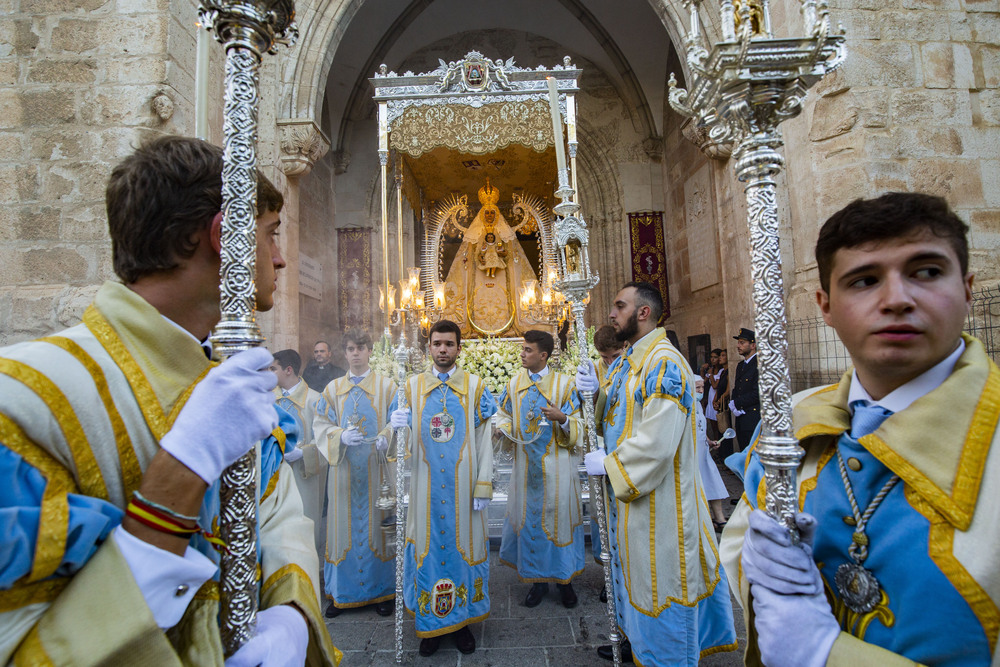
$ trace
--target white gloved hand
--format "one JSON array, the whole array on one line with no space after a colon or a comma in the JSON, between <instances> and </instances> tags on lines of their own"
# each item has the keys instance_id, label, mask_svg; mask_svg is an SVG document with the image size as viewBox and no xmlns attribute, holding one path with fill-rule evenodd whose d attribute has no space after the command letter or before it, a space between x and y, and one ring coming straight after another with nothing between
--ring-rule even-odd
<instances>
[{"instance_id":1,"label":"white gloved hand","mask_svg":"<svg viewBox=\"0 0 1000 667\"><path fill-rule=\"evenodd\" d=\"M832 647L840 633L841 629L832 612L826 597L822 592L815 595L782 595L762 586L752 585L750 589L757 633L757 640L763 664L773 667L825 667ZM794 640L790 640L789 628L808 628L808 632L796 633Z\"/></svg>"},{"instance_id":2,"label":"white gloved hand","mask_svg":"<svg viewBox=\"0 0 1000 667\"><path fill-rule=\"evenodd\" d=\"M602 476L606 475L604 460L607 455L605 448L601 448L594 451L586 453L584 457L584 462L588 476Z\"/></svg>"},{"instance_id":3,"label":"white gloved hand","mask_svg":"<svg viewBox=\"0 0 1000 667\"><path fill-rule=\"evenodd\" d=\"M160 446L209 484L215 481L224 469L252 448L259 441L267 437L278 424L278 417L273 405L274 397L271 392L277 383L276 375L266 369L274 357L265 348L255 348L234 355L210 371L195 387L170 430L161 439Z\"/></svg>"},{"instance_id":4,"label":"white gloved hand","mask_svg":"<svg viewBox=\"0 0 1000 667\"><path fill-rule=\"evenodd\" d=\"M410 414L410 408L404 408L400 409L398 407L392 414L390 418L390 423L394 429L409 426Z\"/></svg>"},{"instance_id":5,"label":"white gloved hand","mask_svg":"<svg viewBox=\"0 0 1000 667\"><path fill-rule=\"evenodd\" d=\"M747 581L783 595L814 595L823 593L823 586L819 571L812 557L812 542L818 522L812 515L798 512L794 518L800 534L800 545L793 545L788 530L763 510L754 510L748 517L749 527L744 538L741 565Z\"/></svg>"},{"instance_id":6,"label":"white gloved hand","mask_svg":"<svg viewBox=\"0 0 1000 667\"><path fill-rule=\"evenodd\" d=\"M487 508L491 501L490 499L486 498L480 498L476 497L478 498L473 498L473 507L474 511L483 511Z\"/></svg>"},{"instance_id":7,"label":"white gloved hand","mask_svg":"<svg viewBox=\"0 0 1000 667\"><path fill-rule=\"evenodd\" d=\"M253 637L231 657L225 661L225 667L302 667L305 663L309 639L308 625L300 612L288 605L281 605L258 612L256 629Z\"/></svg>"},{"instance_id":8,"label":"white gloved hand","mask_svg":"<svg viewBox=\"0 0 1000 667\"><path fill-rule=\"evenodd\" d=\"M599 389L600 385L593 362L589 360L584 360L579 365L575 380L577 389L585 392L596 393Z\"/></svg>"},{"instance_id":9,"label":"white gloved hand","mask_svg":"<svg viewBox=\"0 0 1000 667\"><path fill-rule=\"evenodd\" d=\"M349 447L359 446L359 445L363 444L364 436L360 429L356 427L352 427L343 431L341 435L341 442L344 446Z\"/></svg>"},{"instance_id":10,"label":"white gloved hand","mask_svg":"<svg viewBox=\"0 0 1000 667\"><path fill-rule=\"evenodd\" d=\"M388 440L383 436L378 436L376 439L375 446L376 450L381 451L386 451L389 446Z\"/></svg>"},{"instance_id":11,"label":"white gloved hand","mask_svg":"<svg viewBox=\"0 0 1000 667\"><path fill-rule=\"evenodd\" d=\"M740 410L735 406L735 402L732 400L730 400L728 405L733 416L736 417L742 416L746 413L744 411Z\"/></svg>"},{"instance_id":12,"label":"white gloved hand","mask_svg":"<svg viewBox=\"0 0 1000 667\"><path fill-rule=\"evenodd\" d=\"M761 509L749 514L749 528L745 536L742 557L742 569L750 583L759 647L764 664L775 667L821 667L825 665L831 648L840 631L840 626L833 615L825 594L820 573L812 558L812 541L817 525L815 518L807 513L796 513L795 521L800 533L800 545L793 545L787 529ZM809 633L802 634L793 642L788 641L788 627L810 627Z\"/></svg>"},{"instance_id":13,"label":"white gloved hand","mask_svg":"<svg viewBox=\"0 0 1000 667\"><path fill-rule=\"evenodd\" d=\"M284 460L289 463L297 461L303 458L303 453L300 447L296 447L289 451L284 454Z\"/></svg>"}]
</instances>

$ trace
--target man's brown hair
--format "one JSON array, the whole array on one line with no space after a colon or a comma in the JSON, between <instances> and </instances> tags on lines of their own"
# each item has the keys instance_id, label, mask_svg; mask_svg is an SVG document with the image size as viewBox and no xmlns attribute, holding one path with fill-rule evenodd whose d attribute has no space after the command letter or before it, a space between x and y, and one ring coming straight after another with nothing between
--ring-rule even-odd
<instances>
[{"instance_id":1,"label":"man's brown hair","mask_svg":"<svg viewBox=\"0 0 1000 667\"><path fill-rule=\"evenodd\" d=\"M199 139L176 136L161 136L145 142L113 169L106 190L106 209L112 245L113 266L116 273L127 285L150 273L175 269L180 261L191 257L198 246L193 235L211 223L222 207L222 149ZM280 212L283 202L282 195L268 179L258 172L258 210Z\"/></svg>"},{"instance_id":2,"label":"man's brown hair","mask_svg":"<svg viewBox=\"0 0 1000 667\"><path fill-rule=\"evenodd\" d=\"M595 331L594 340L594 345L599 353L620 352L623 346L621 341L618 341L614 327L610 325L604 325Z\"/></svg>"},{"instance_id":3,"label":"man's brown hair","mask_svg":"<svg viewBox=\"0 0 1000 667\"><path fill-rule=\"evenodd\" d=\"M857 247L864 244L905 238L926 230L948 242L956 253L963 276L968 272L968 227L951 209L942 197L921 193L891 192L874 199L857 199L832 215L821 228L815 250L822 290L829 293L834 256L837 250Z\"/></svg>"},{"instance_id":4,"label":"man's brown hair","mask_svg":"<svg viewBox=\"0 0 1000 667\"><path fill-rule=\"evenodd\" d=\"M343 348L346 350L348 343L352 343L356 346L365 346L368 350L372 350L373 346L372 339L368 332L357 329L348 329L343 336Z\"/></svg>"}]
</instances>

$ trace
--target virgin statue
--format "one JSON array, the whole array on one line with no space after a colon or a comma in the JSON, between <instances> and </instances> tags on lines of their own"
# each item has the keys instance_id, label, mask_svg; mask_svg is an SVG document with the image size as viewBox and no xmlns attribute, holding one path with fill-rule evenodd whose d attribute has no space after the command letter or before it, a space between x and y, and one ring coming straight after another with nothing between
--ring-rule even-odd
<instances>
[{"instance_id":1,"label":"virgin statue","mask_svg":"<svg viewBox=\"0 0 1000 667\"><path fill-rule=\"evenodd\" d=\"M513 230L497 206L501 193L487 180L486 185L479 190L478 197L482 206L463 236L463 242L446 276L447 305L443 316L461 324L464 336L518 336L537 325L521 309L517 291L523 280L537 277Z\"/></svg>"}]
</instances>

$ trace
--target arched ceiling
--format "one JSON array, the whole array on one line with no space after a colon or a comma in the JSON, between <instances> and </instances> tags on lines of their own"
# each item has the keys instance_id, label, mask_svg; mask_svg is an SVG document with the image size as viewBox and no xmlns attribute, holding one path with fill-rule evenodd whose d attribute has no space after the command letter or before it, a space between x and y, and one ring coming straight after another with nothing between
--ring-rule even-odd
<instances>
[{"instance_id":1,"label":"arched ceiling","mask_svg":"<svg viewBox=\"0 0 1000 667\"><path fill-rule=\"evenodd\" d=\"M371 89L367 80L383 62L396 72L409 56L424 47L457 34L480 30L515 30L533 33L563 47L544 62L517 62L517 66L555 65L567 54L581 56L598 68L611 81L630 110L632 123L638 133L648 137L661 135L668 51L672 48L665 26L646 0L524 0L370 0L359 7L345 29L334 56L327 83L325 116L330 124L324 128L330 135L336 149L344 149L350 121L361 117L371 107ZM510 54L483 51L488 58L507 58ZM455 52L449 59L458 60L466 54Z\"/></svg>"}]
</instances>

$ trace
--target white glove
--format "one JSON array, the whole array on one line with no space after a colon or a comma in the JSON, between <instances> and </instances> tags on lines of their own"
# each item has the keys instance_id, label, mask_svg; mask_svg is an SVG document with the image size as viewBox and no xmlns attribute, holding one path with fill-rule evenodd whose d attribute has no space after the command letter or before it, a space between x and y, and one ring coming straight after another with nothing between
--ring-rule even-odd
<instances>
[{"instance_id":1,"label":"white glove","mask_svg":"<svg viewBox=\"0 0 1000 667\"><path fill-rule=\"evenodd\" d=\"M483 511L487 508L491 501L490 499L486 498L480 498L476 497L478 498L473 498L473 507L474 511Z\"/></svg>"},{"instance_id":2,"label":"white glove","mask_svg":"<svg viewBox=\"0 0 1000 667\"><path fill-rule=\"evenodd\" d=\"M588 476L603 476L607 474L604 465L604 460L607 455L605 448L601 448L594 451L586 453L584 457L584 462Z\"/></svg>"},{"instance_id":3,"label":"white glove","mask_svg":"<svg viewBox=\"0 0 1000 667\"><path fill-rule=\"evenodd\" d=\"M397 408L392 414L390 418L390 423L394 429L409 426L410 414L410 408L405 408L401 409Z\"/></svg>"},{"instance_id":4,"label":"white glove","mask_svg":"<svg viewBox=\"0 0 1000 667\"><path fill-rule=\"evenodd\" d=\"M585 392L596 393L599 389L600 385L593 362L589 360L584 360L579 365L575 380L577 389Z\"/></svg>"},{"instance_id":5,"label":"white glove","mask_svg":"<svg viewBox=\"0 0 1000 667\"><path fill-rule=\"evenodd\" d=\"M381 451L386 451L389 446L388 440L383 436L378 436L376 440L375 445L376 450Z\"/></svg>"},{"instance_id":6,"label":"white glove","mask_svg":"<svg viewBox=\"0 0 1000 667\"><path fill-rule=\"evenodd\" d=\"M751 586L759 648L764 663L772 667L821 667L825 665L833 644L840 632L840 627L832 612L824 592L821 575L812 558L811 544L817 523L814 517L805 513L796 514L795 520L800 532L800 545L793 545L787 529L761 509L749 514L749 528L744 539L742 566ZM788 627L810 627L809 633L802 634L793 642L788 641Z\"/></svg>"},{"instance_id":7,"label":"white glove","mask_svg":"<svg viewBox=\"0 0 1000 667\"><path fill-rule=\"evenodd\" d=\"M360 446L363 442L364 436L360 429L352 427L343 431L341 437L341 442L344 446L349 447Z\"/></svg>"},{"instance_id":8,"label":"white glove","mask_svg":"<svg viewBox=\"0 0 1000 667\"><path fill-rule=\"evenodd\" d=\"M170 430L161 439L160 446L209 484L216 480L224 469L252 448L259 441L267 437L278 424L278 417L273 405L274 397L271 392L277 383L276 375L266 369L274 357L265 348L255 348L237 354L211 370L195 387Z\"/></svg>"},{"instance_id":9,"label":"white glove","mask_svg":"<svg viewBox=\"0 0 1000 667\"><path fill-rule=\"evenodd\" d=\"M745 412L736 408L734 400L730 400L728 405L733 416L735 417L744 416Z\"/></svg>"},{"instance_id":10,"label":"white glove","mask_svg":"<svg viewBox=\"0 0 1000 667\"><path fill-rule=\"evenodd\" d=\"M303 458L303 453L300 447L296 447L289 451L284 454L284 460L289 463L297 461Z\"/></svg>"},{"instance_id":11,"label":"white glove","mask_svg":"<svg viewBox=\"0 0 1000 667\"><path fill-rule=\"evenodd\" d=\"M814 595L823 593L823 586L819 571L812 557L812 541L818 523L812 515L798 512L794 518L800 534L800 545L793 545L788 530L763 510L756 510L749 514L749 527L745 535L742 552L742 568L748 581L783 595Z\"/></svg>"},{"instance_id":12,"label":"white glove","mask_svg":"<svg viewBox=\"0 0 1000 667\"><path fill-rule=\"evenodd\" d=\"M286 605L280 605L258 612L256 629L253 637L231 657L225 661L225 667L302 667L305 663L309 638L308 626L303 616L293 607Z\"/></svg>"}]
</instances>

